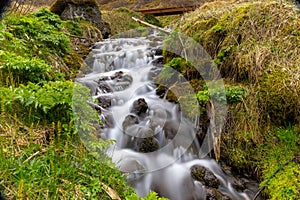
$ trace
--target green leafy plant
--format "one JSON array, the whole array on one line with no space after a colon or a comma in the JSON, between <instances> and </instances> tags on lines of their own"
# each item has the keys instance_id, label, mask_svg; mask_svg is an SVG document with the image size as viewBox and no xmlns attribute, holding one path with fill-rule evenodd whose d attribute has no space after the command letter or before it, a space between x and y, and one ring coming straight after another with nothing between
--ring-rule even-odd
<instances>
[{"instance_id":1,"label":"green leafy plant","mask_svg":"<svg viewBox=\"0 0 300 200\"><path fill-rule=\"evenodd\" d=\"M197 99L201 102L208 102L213 96L214 100L221 102L227 101L227 103L237 103L242 101L242 99L247 97L248 95L247 89L243 87L237 86L228 86L226 87L225 88L225 96L223 91L215 90L210 91L206 89L198 92L197 95Z\"/></svg>"},{"instance_id":2,"label":"green leafy plant","mask_svg":"<svg viewBox=\"0 0 300 200\"><path fill-rule=\"evenodd\" d=\"M62 55L70 51L70 40L68 36L61 32L62 28L62 22L58 16L43 8L35 13L23 16L10 16L6 17L6 23L10 31L14 37L24 40L30 51L29 53L33 53L34 55L38 55L42 57L47 56L51 53Z\"/></svg>"},{"instance_id":3,"label":"green leafy plant","mask_svg":"<svg viewBox=\"0 0 300 200\"><path fill-rule=\"evenodd\" d=\"M6 82L7 77L10 77L19 83L17 84L21 83L25 84L29 82L38 83L45 81L52 80L50 79L55 79L55 74L51 72L52 68L53 67L45 63L45 61L38 58L31 58L19 56L14 53L9 52L0 50L0 65L2 66L1 71L1 76L2 82ZM14 81L13 80L11 80L11 85Z\"/></svg>"}]
</instances>

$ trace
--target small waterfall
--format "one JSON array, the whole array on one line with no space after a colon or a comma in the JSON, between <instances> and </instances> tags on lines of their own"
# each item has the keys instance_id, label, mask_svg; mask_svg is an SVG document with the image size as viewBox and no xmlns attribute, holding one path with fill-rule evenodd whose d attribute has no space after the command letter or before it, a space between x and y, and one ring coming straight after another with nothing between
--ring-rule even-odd
<instances>
[{"instance_id":1,"label":"small waterfall","mask_svg":"<svg viewBox=\"0 0 300 200\"><path fill-rule=\"evenodd\" d=\"M199 145L195 137L195 124L185 117L180 111L178 105L162 99L156 95L156 86L153 81L162 69L156 61L162 58L160 51L162 44L162 37L152 35L145 37L110 39L95 44L92 53L94 60L92 72L77 80L91 89L91 93L103 111L101 118L105 123L100 134L102 138L116 140L115 144L105 151L123 172L127 174L128 184L134 187L139 196L145 196L152 189L160 195L175 200L210 199L217 199L218 195L225 199L249 199L253 194L247 189L242 189L238 191L233 186L235 178L225 173L213 159L199 159L197 153ZM207 181L201 181L201 169Z\"/></svg>"}]
</instances>

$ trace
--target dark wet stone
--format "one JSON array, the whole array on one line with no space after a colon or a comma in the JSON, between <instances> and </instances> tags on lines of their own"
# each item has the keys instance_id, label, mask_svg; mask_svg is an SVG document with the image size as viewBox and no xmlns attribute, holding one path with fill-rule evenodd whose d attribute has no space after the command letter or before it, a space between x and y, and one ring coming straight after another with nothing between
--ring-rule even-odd
<instances>
[{"instance_id":1,"label":"dark wet stone","mask_svg":"<svg viewBox=\"0 0 300 200\"><path fill-rule=\"evenodd\" d=\"M132 78L130 75L126 74L124 75L119 77L117 81L118 82L127 82L131 83L133 79Z\"/></svg>"},{"instance_id":2,"label":"dark wet stone","mask_svg":"<svg viewBox=\"0 0 300 200\"><path fill-rule=\"evenodd\" d=\"M145 138L141 138L137 139L137 151L139 152L146 153L155 151L159 149L159 141L155 138L153 136L151 137Z\"/></svg>"},{"instance_id":3,"label":"dark wet stone","mask_svg":"<svg viewBox=\"0 0 300 200\"><path fill-rule=\"evenodd\" d=\"M166 138L171 140L175 137L178 132L179 127L180 123L177 121L173 120L169 120L168 122L167 120L163 128L165 135Z\"/></svg>"},{"instance_id":4,"label":"dark wet stone","mask_svg":"<svg viewBox=\"0 0 300 200\"><path fill-rule=\"evenodd\" d=\"M191 170L191 175L193 179L199 181L203 184L208 187L214 188L218 188L220 184L220 183L216 176L210 171L204 167L199 165L195 165L193 166L192 166L190 170Z\"/></svg>"},{"instance_id":5,"label":"dark wet stone","mask_svg":"<svg viewBox=\"0 0 300 200\"><path fill-rule=\"evenodd\" d=\"M139 116L140 116L146 113L148 109L148 106L144 98L141 98L137 99L137 100L133 102L133 105L131 109L131 112L138 115Z\"/></svg>"},{"instance_id":6,"label":"dark wet stone","mask_svg":"<svg viewBox=\"0 0 300 200\"><path fill-rule=\"evenodd\" d=\"M105 125L106 128L110 128L114 127L115 123L113 115L109 113L110 114L106 114L105 117L105 119L103 121Z\"/></svg>"},{"instance_id":7,"label":"dark wet stone","mask_svg":"<svg viewBox=\"0 0 300 200\"><path fill-rule=\"evenodd\" d=\"M108 97L102 97L104 96L98 98L98 105L102 107L103 108L109 108L111 105L111 99Z\"/></svg>"},{"instance_id":8,"label":"dark wet stone","mask_svg":"<svg viewBox=\"0 0 300 200\"><path fill-rule=\"evenodd\" d=\"M155 79L159 74L161 71L161 69L159 68L154 67L152 68L151 69L148 74L148 79L151 80L155 80Z\"/></svg>"},{"instance_id":9,"label":"dark wet stone","mask_svg":"<svg viewBox=\"0 0 300 200\"><path fill-rule=\"evenodd\" d=\"M153 64L155 67L162 68L164 67L164 63L163 65L164 61L163 57L158 57L160 58L157 58L150 63Z\"/></svg>"},{"instance_id":10,"label":"dark wet stone","mask_svg":"<svg viewBox=\"0 0 300 200\"><path fill-rule=\"evenodd\" d=\"M63 20L84 20L89 21L95 24L100 31L101 31L102 37L104 39L108 38L111 33L111 31L108 23L107 23L102 20L101 13L97 4L95 1L85 1L63 0L56 0L52 5L50 9L54 13L59 15Z\"/></svg>"},{"instance_id":11,"label":"dark wet stone","mask_svg":"<svg viewBox=\"0 0 300 200\"><path fill-rule=\"evenodd\" d=\"M209 188L207 189L206 190L206 200L231 200L231 198L225 195L224 195L218 191L214 188Z\"/></svg>"},{"instance_id":12,"label":"dark wet stone","mask_svg":"<svg viewBox=\"0 0 300 200\"><path fill-rule=\"evenodd\" d=\"M220 164L223 171L228 175L229 175L230 178L227 180L231 183L232 187L238 191L242 192L243 191L247 188L246 187L245 185L247 181L248 183L248 180L242 178L238 178L240 177L234 175L232 172L234 171L231 167L226 165L225 163L221 161Z\"/></svg>"},{"instance_id":13,"label":"dark wet stone","mask_svg":"<svg viewBox=\"0 0 300 200\"><path fill-rule=\"evenodd\" d=\"M154 49L154 55L157 56L164 54L163 53L163 52L162 48L158 48Z\"/></svg>"},{"instance_id":14,"label":"dark wet stone","mask_svg":"<svg viewBox=\"0 0 300 200\"><path fill-rule=\"evenodd\" d=\"M131 84L133 80L132 78L129 74L125 74L123 75L118 77L115 84L115 87L121 86L122 88L123 89L124 89L128 88Z\"/></svg>"},{"instance_id":15,"label":"dark wet stone","mask_svg":"<svg viewBox=\"0 0 300 200\"><path fill-rule=\"evenodd\" d=\"M100 91L102 92L100 93L108 93L112 92L112 90L109 85L103 82L100 82L98 86Z\"/></svg>"},{"instance_id":16,"label":"dark wet stone","mask_svg":"<svg viewBox=\"0 0 300 200\"><path fill-rule=\"evenodd\" d=\"M130 172L130 173L134 172L141 171L145 170L145 167L137 160L133 158L127 158L129 159L125 159L121 160L118 164L117 162L117 167L119 168L121 172L127 173Z\"/></svg>"},{"instance_id":17,"label":"dark wet stone","mask_svg":"<svg viewBox=\"0 0 300 200\"><path fill-rule=\"evenodd\" d=\"M133 124L138 124L139 122L139 120L137 116L130 114L126 116L122 124L123 131L127 131L125 130L130 126L135 125Z\"/></svg>"}]
</instances>

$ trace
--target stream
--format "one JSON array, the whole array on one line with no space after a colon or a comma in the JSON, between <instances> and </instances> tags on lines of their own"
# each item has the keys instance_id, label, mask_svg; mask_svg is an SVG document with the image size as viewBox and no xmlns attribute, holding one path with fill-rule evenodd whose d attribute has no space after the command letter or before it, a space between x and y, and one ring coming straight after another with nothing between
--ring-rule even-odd
<instances>
[{"instance_id":1,"label":"stream","mask_svg":"<svg viewBox=\"0 0 300 200\"><path fill-rule=\"evenodd\" d=\"M90 72L76 80L89 88L95 101L94 106L101 110L99 117L102 122L99 137L106 140L116 140L115 144L108 148L105 152L126 176L127 183L134 188L138 196L145 197L151 189L161 196L174 200L211 199L227 199L238 200L243 199L248 200L252 199L259 184L245 178L237 178L223 168L212 158L199 156L200 145L196 138L195 123L186 117L180 110L180 105L168 101L157 95L157 85L154 80L162 70L162 42L164 38L154 33L143 37L111 38L95 44L86 62L91 68Z\"/></svg>"}]
</instances>

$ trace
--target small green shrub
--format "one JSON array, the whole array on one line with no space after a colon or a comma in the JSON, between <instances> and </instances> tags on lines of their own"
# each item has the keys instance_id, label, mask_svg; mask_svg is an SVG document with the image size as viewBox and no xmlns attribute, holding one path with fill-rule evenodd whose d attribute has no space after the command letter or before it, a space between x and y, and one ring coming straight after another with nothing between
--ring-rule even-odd
<instances>
[{"instance_id":1,"label":"small green shrub","mask_svg":"<svg viewBox=\"0 0 300 200\"><path fill-rule=\"evenodd\" d=\"M63 55L70 51L70 40L68 36L61 32L62 30L62 22L58 16L52 13L46 9L41 9L35 13L23 16L7 16L5 19L8 28L13 35L15 37L24 41L30 52L29 53L43 57L47 58L50 53L59 55Z\"/></svg>"},{"instance_id":2,"label":"small green shrub","mask_svg":"<svg viewBox=\"0 0 300 200\"><path fill-rule=\"evenodd\" d=\"M38 58L31 58L19 56L13 53L0 50L0 65L2 66L1 71L1 82L6 82L6 78L10 77L15 80L11 80L10 83L19 84L27 84L28 82L39 83L53 79L55 79L55 74L52 74L51 69L52 71L52 66L49 65L45 63L45 61ZM17 81L17 83L14 82Z\"/></svg>"},{"instance_id":3,"label":"small green shrub","mask_svg":"<svg viewBox=\"0 0 300 200\"><path fill-rule=\"evenodd\" d=\"M206 90L200 91L197 93L197 99L201 102L208 102L211 98L212 96L214 99L214 100L221 102L233 103L237 103L242 101L242 99L246 98L248 95L247 89L243 87L239 86L227 86L226 88L225 86L225 91L220 91L216 90L210 91ZM225 95L224 97L224 93L225 92L226 97Z\"/></svg>"},{"instance_id":4,"label":"small green shrub","mask_svg":"<svg viewBox=\"0 0 300 200\"><path fill-rule=\"evenodd\" d=\"M73 82L67 81L57 81L55 82L47 82L42 86L32 83L28 83L28 85L21 85L16 88L11 87L9 88L1 88L0 98L0 102L6 107L1 109L7 109L11 114L15 114L22 120L30 123L32 121L46 121L50 123L59 121L63 123L67 123L72 120L72 104ZM30 113L27 113L29 109Z\"/></svg>"}]
</instances>

